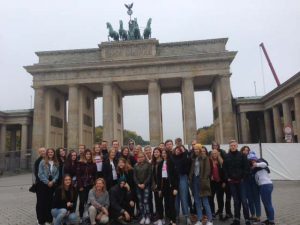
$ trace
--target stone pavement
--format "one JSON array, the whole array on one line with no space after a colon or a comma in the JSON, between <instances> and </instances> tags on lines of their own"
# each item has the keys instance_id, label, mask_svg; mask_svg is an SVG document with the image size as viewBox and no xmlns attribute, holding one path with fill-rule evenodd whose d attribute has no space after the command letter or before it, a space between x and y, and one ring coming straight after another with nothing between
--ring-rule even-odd
<instances>
[{"instance_id":1,"label":"stone pavement","mask_svg":"<svg viewBox=\"0 0 300 225\"><path fill-rule=\"evenodd\" d=\"M36 225L35 204L36 200L35 195L29 192L28 189L31 184L31 175L29 174L20 175L0 178L0 225ZM273 201L275 209L276 219L276 224L281 225L300 225L300 181L275 181L274 186ZM215 220L213 225L229 225L231 222L222 222ZM263 220L265 217L263 211Z\"/></svg>"}]
</instances>

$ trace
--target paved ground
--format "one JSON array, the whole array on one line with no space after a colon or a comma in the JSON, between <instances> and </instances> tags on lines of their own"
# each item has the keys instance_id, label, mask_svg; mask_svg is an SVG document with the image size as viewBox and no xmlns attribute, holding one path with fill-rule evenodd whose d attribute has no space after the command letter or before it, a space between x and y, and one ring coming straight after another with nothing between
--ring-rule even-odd
<instances>
[{"instance_id":1,"label":"paved ground","mask_svg":"<svg viewBox=\"0 0 300 225\"><path fill-rule=\"evenodd\" d=\"M31 175L28 174L0 178L0 225L36 225L35 204L35 195L29 192L28 189L31 183ZM294 182L290 182L276 181L273 195L273 199L276 216L276 224L283 225L300 225L300 181ZM215 220L213 225L229 225L231 222L222 222ZM263 219L265 218L263 212Z\"/></svg>"}]
</instances>

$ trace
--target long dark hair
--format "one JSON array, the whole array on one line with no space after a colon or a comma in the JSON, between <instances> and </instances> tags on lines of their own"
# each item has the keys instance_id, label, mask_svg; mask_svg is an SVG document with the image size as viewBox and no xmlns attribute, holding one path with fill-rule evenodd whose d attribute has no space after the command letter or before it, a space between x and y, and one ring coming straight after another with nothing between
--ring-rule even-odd
<instances>
[{"instance_id":1,"label":"long dark hair","mask_svg":"<svg viewBox=\"0 0 300 225\"><path fill-rule=\"evenodd\" d=\"M72 150L69 151L67 158L65 162L65 167L71 167L72 165L72 154L75 153L76 153L76 158L74 162L74 164L77 164L77 155L78 155L76 151L72 149Z\"/></svg>"},{"instance_id":2,"label":"long dark hair","mask_svg":"<svg viewBox=\"0 0 300 225\"><path fill-rule=\"evenodd\" d=\"M162 152L160 148L159 147L155 147L153 151L152 158L152 164L155 165L157 164L157 158L155 158L154 153L155 151L159 151L160 155L160 158L162 158L161 153L162 155Z\"/></svg>"},{"instance_id":3,"label":"long dark hair","mask_svg":"<svg viewBox=\"0 0 300 225\"><path fill-rule=\"evenodd\" d=\"M63 158L65 162L66 160L67 152L65 148L61 147L59 148L57 148L55 152L56 157L59 163L63 163L63 162L60 155L60 151L62 148L65 152L65 156Z\"/></svg>"},{"instance_id":4,"label":"long dark hair","mask_svg":"<svg viewBox=\"0 0 300 225\"><path fill-rule=\"evenodd\" d=\"M70 193L70 197L72 201L76 199L74 199L75 194L74 191L75 191L72 184L72 178L69 174L65 174L63 177L61 185L61 193L62 199L63 201L67 201L66 192L65 188L64 183L65 178L68 177L71 179L71 183L69 189Z\"/></svg>"}]
</instances>

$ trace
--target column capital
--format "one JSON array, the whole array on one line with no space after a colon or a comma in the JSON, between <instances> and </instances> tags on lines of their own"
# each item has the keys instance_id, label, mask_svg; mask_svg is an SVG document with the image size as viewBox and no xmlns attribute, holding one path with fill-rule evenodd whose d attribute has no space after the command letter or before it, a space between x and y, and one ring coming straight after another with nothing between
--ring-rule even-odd
<instances>
[{"instance_id":1,"label":"column capital","mask_svg":"<svg viewBox=\"0 0 300 225\"><path fill-rule=\"evenodd\" d=\"M71 87L75 87L76 88L77 87L78 89L79 85L77 84L70 84L67 86Z\"/></svg>"},{"instance_id":2,"label":"column capital","mask_svg":"<svg viewBox=\"0 0 300 225\"><path fill-rule=\"evenodd\" d=\"M188 81L193 81L194 79L194 77L183 77L182 80L185 81L183 80Z\"/></svg>"}]
</instances>

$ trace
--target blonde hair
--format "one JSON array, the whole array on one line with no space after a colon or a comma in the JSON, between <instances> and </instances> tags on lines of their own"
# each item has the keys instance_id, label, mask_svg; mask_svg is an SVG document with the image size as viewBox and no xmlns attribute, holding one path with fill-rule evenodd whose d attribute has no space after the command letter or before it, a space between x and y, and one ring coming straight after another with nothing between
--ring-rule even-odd
<instances>
[{"instance_id":1,"label":"blonde hair","mask_svg":"<svg viewBox=\"0 0 300 225\"><path fill-rule=\"evenodd\" d=\"M213 153L215 153L216 151L217 155L217 160L220 165L224 164L223 163L223 160L221 156L219 151L217 149L213 149L211 152L210 157L212 161L214 161L213 157Z\"/></svg>"},{"instance_id":2,"label":"blonde hair","mask_svg":"<svg viewBox=\"0 0 300 225\"><path fill-rule=\"evenodd\" d=\"M95 192L96 190L96 185L98 181L99 181L103 182L104 186L102 191L105 192L106 190L106 183L104 179L103 178L100 178L96 179L94 187Z\"/></svg>"},{"instance_id":3,"label":"blonde hair","mask_svg":"<svg viewBox=\"0 0 300 225\"><path fill-rule=\"evenodd\" d=\"M200 143L196 143L198 144L195 144L194 148L196 148L200 150L202 149L202 145Z\"/></svg>"}]
</instances>

